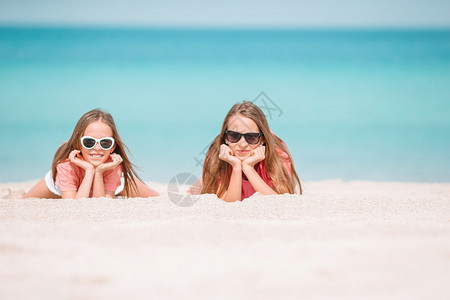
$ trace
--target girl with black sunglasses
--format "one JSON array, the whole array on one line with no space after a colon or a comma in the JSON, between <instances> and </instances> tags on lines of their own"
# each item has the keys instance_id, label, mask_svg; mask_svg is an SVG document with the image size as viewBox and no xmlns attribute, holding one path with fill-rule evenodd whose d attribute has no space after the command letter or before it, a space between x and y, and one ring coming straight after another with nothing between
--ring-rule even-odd
<instances>
[{"instance_id":1,"label":"girl with black sunglasses","mask_svg":"<svg viewBox=\"0 0 450 300\"><path fill-rule=\"evenodd\" d=\"M136 173L125 151L126 147L122 142L111 114L98 109L94 109L84 114L79 120L69 140L59 147L54 156L51 171L24 195L24 198L71 198L108 197L112 198L118 195L128 197L145 197L158 196L159 194L145 185Z\"/></svg>"},{"instance_id":2,"label":"girl with black sunglasses","mask_svg":"<svg viewBox=\"0 0 450 300\"><path fill-rule=\"evenodd\" d=\"M221 132L212 142L206 155L202 176L202 193L214 193L223 200L230 202L246 199L256 192L267 195L272 194L295 193L298 186L298 193L302 192L300 181L287 148L283 141L270 131L266 116L258 106L250 102L244 101L233 106L224 119Z\"/></svg>"}]
</instances>

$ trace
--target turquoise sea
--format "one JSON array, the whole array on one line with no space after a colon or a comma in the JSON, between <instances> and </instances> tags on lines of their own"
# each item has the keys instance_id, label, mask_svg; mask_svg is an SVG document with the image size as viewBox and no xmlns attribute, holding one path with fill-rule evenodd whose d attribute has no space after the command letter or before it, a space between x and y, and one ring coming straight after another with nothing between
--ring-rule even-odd
<instances>
[{"instance_id":1,"label":"turquoise sea","mask_svg":"<svg viewBox=\"0 0 450 300\"><path fill-rule=\"evenodd\" d=\"M286 142L292 154L298 174L305 181L330 179L390 181L450 182L450 30L232 30L164 29L22 28L2 27L0 34L0 183L39 179L49 168L56 148L69 137L78 119L84 112L97 107L107 110L113 115L143 179L147 181L167 182L178 173L187 172L200 176L204 150L219 131L225 114L234 103L244 100L255 101L266 113L272 130Z\"/></svg>"}]
</instances>

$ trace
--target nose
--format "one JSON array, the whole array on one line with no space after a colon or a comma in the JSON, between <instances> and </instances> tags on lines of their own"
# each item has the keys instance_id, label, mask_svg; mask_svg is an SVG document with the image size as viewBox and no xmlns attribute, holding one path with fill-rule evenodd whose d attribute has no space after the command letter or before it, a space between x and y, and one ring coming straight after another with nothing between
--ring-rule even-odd
<instances>
[{"instance_id":1,"label":"nose","mask_svg":"<svg viewBox=\"0 0 450 300\"><path fill-rule=\"evenodd\" d=\"M96 143L93 149L99 151L103 149L101 148L99 142L96 142Z\"/></svg>"},{"instance_id":2,"label":"nose","mask_svg":"<svg viewBox=\"0 0 450 300\"><path fill-rule=\"evenodd\" d=\"M248 144L244 137L245 136L241 136L241 138L238 142L238 145L241 147L246 147Z\"/></svg>"}]
</instances>

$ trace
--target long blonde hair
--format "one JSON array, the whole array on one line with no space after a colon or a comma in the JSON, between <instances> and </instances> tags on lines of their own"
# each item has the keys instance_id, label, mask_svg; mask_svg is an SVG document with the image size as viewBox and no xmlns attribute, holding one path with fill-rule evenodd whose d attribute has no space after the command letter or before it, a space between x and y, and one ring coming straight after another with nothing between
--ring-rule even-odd
<instances>
[{"instance_id":1,"label":"long blonde hair","mask_svg":"<svg viewBox=\"0 0 450 300\"><path fill-rule=\"evenodd\" d=\"M250 119L256 123L264 137L266 153L264 161L265 167L274 184L274 190L278 193L295 193L296 184L298 184L300 195L302 191L300 180L295 170L291 156L284 142L274 134L270 130L267 120L262 110L256 105L251 102L245 101L236 104L229 110L223 122L221 132L213 141L210 146L206 155L203 167L202 178L203 185L202 189L202 193L214 193L221 197L228 189L231 176L231 167L229 163L219 159L220 146L225 143L225 133L230 118L236 115L240 115ZM291 166L291 172L284 167L284 159L290 160ZM277 153L277 148L288 154L289 158L283 158Z\"/></svg>"},{"instance_id":2,"label":"long blonde hair","mask_svg":"<svg viewBox=\"0 0 450 300\"><path fill-rule=\"evenodd\" d=\"M134 169L135 166L131 163L127 155L128 148L123 143L120 137L113 118L110 114L99 109L93 109L82 116L78 121L69 140L61 145L57 150L54 156L52 164L52 174L54 181L56 178L57 168L57 164L67 159L71 151L75 150L80 150L82 146L81 143L81 139L88 125L97 121L101 121L110 127L113 133L113 137L115 141L115 147L114 152L120 155L123 160L121 164L124 180L124 196L127 196L131 194L132 190L137 191L137 187L134 178L140 179Z\"/></svg>"}]
</instances>

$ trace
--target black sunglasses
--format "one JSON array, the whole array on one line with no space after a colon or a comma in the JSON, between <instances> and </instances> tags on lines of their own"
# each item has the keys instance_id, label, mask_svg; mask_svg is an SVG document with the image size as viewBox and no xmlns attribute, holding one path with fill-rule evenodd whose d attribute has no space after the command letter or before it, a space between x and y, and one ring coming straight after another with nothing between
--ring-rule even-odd
<instances>
[{"instance_id":1,"label":"black sunglasses","mask_svg":"<svg viewBox=\"0 0 450 300\"><path fill-rule=\"evenodd\" d=\"M248 144L255 144L259 143L261 136L263 136L263 133L245 133L245 134L234 131L225 130L225 137L228 141L232 143L236 143L240 141L240 140L243 135L245 139Z\"/></svg>"}]
</instances>

